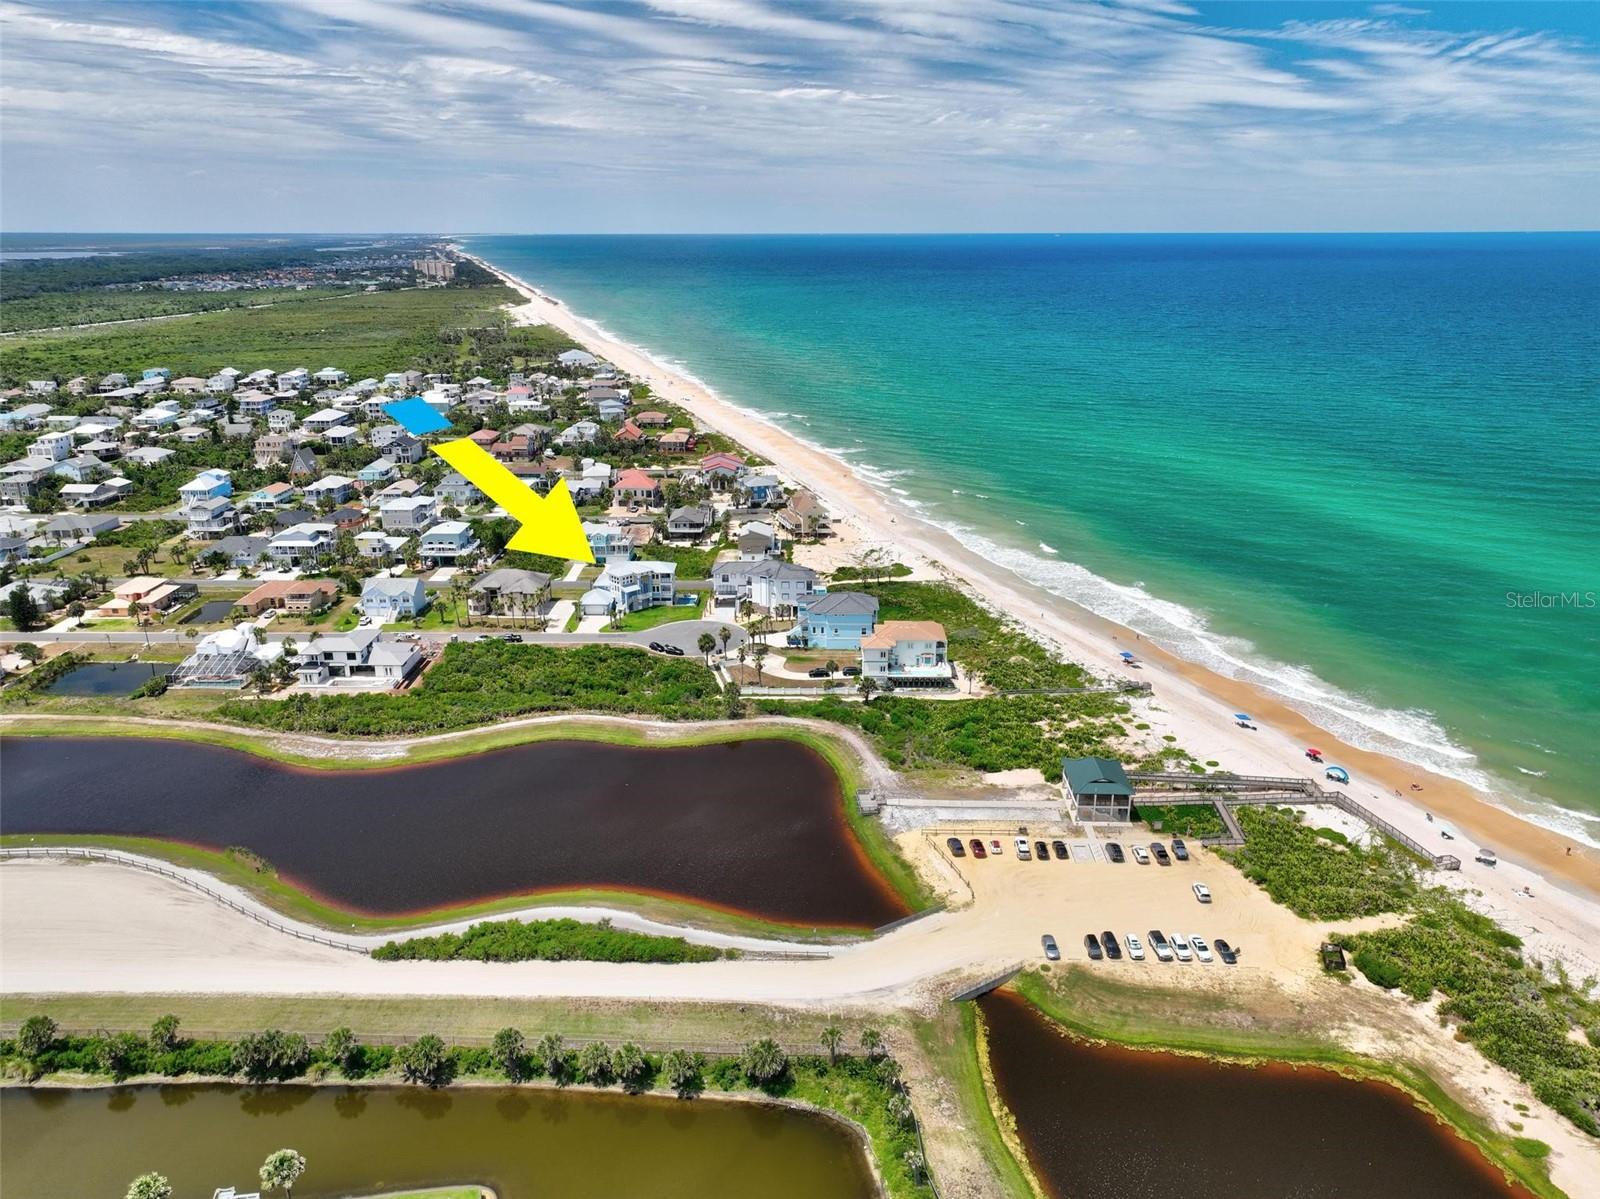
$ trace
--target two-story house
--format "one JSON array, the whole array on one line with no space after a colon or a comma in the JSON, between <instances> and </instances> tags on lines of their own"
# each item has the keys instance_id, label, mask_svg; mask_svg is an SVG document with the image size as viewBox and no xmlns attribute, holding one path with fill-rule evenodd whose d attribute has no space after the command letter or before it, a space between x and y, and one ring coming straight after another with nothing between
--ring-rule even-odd
<instances>
[{"instance_id":1,"label":"two-story house","mask_svg":"<svg viewBox=\"0 0 1600 1199\"><path fill-rule=\"evenodd\" d=\"M948 659L948 644L944 626L934 621L885 621L861 641L863 675L879 683L899 687L949 687L953 676L953 669Z\"/></svg>"}]
</instances>

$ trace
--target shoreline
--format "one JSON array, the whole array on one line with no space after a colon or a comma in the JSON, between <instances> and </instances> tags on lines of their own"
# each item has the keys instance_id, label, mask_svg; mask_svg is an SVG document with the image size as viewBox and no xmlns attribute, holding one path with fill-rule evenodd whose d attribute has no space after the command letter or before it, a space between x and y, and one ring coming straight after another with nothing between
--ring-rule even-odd
<instances>
[{"instance_id":1,"label":"shoreline","mask_svg":"<svg viewBox=\"0 0 1600 1199\"><path fill-rule=\"evenodd\" d=\"M1348 745L1255 684L1232 679L1161 649L1125 628L984 559L953 536L857 476L846 462L807 444L769 420L751 414L719 396L688 373L614 337L552 296L476 255L460 251L529 300L516 319L552 324L710 426L736 440L815 492L862 543L893 547L902 561L968 589L1042 641L1102 675L1156 683L1156 699L1137 712L1153 726L1151 741L1168 731L1200 760L1217 759L1240 773L1317 776L1303 755L1304 745L1317 744L1352 771L1351 795L1428 843L1439 839L1423 812L1444 816L1460 833L1451 848L1466 860L1479 845L1494 847L1510 869L1499 875L1472 871L1477 886L1510 876L1520 866L1517 887L1536 881L1562 882L1588 905L1600 898L1600 850L1526 819L1492 801L1467 784L1379 752ZM1128 673L1114 663L1122 646L1136 647L1145 667ZM1257 730L1238 730L1230 720L1234 711L1260 713ZM1590 915L1600 925L1600 908Z\"/></svg>"}]
</instances>

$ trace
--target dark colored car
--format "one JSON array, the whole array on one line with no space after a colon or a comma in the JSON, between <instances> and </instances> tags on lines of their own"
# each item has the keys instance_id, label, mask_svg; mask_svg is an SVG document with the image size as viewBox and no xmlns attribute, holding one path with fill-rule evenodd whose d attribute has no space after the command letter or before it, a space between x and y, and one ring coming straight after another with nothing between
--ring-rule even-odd
<instances>
[{"instance_id":1,"label":"dark colored car","mask_svg":"<svg viewBox=\"0 0 1600 1199\"><path fill-rule=\"evenodd\" d=\"M947 846L950 852L953 857L966 857L966 848L958 837L949 837L947 840Z\"/></svg>"},{"instance_id":2,"label":"dark colored car","mask_svg":"<svg viewBox=\"0 0 1600 1199\"><path fill-rule=\"evenodd\" d=\"M1061 956L1058 945L1053 935L1044 934L1041 939L1044 956L1050 961L1059 961Z\"/></svg>"},{"instance_id":3,"label":"dark colored car","mask_svg":"<svg viewBox=\"0 0 1600 1199\"><path fill-rule=\"evenodd\" d=\"M664 647L666 653L673 656L683 656L685 651L681 647L674 645L668 645Z\"/></svg>"},{"instance_id":4,"label":"dark colored car","mask_svg":"<svg viewBox=\"0 0 1600 1199\"><path fill-rule=\"evenodd\" d=\"M815 667L810 669L807 673L809 678L824 678L829 677L829 671L824 667Z\"/></svg>"},{"instance_id":5,"label":"dark colored car","mask_svg":"<svg viewBox=\"0 0 1600 1199\"><path fill-rule=\"evenodd\" d=\"M1114 863L1121 863L1125 862L1125 855L1123 849L1119 843L1115 842L1108 842L1105 846L1106 853L1109 860Z\"/></svg>"},{"instance_id":6,"label":"dark colored car","mask_svg":"<svg viewBox=\"0 0 1600 1199\"><path fill-rule=\"evenodd\" d=\"M1179 861L1188 861L1190 856L1183 838L1175 837L1171 839L1171 847L1173 856Z\"/></svg>"},{"instance_id":7,"label":"dark colored car","mask_svg":"<svg viewBox=\"0 0 1600 1199\"><path fill-rule=\"evenodd\" d=\"M987 857L987 852L982 841L975 838L970 841L970 847L972 852L972 856L976 859L983 859Z\"/></svg>"},{"instance_id":8,"label":"dark colored car","mask_svg":"<svg viewBox=\"0 0 1600 1199\"><path fill-rule=\"evenodd\" d=\"M1037 860L1044 861L1048 861L1050 858L1049 848L1044 840L1039 840L1034 843L1035 856Z\"/></svg>"},{"instance_id":9,"label":"dark colored car","mask_svg":"<svg viewBox=\"0 0 1600 1199\"><path fill-rule=\"evenodd\" d=\"M1064 841L1058 839L1051 842L1051 847L1057 859L1065 861L1069 859L1069 851Z\"/></svg>"},{"instance_id":10,"label":"dark colored car","mask_svg":"<svg viewBox=\"0 0 1600 1199\"><path fill-rule=\"evenodd\" d=\"M1095 961L1102 960L1104 954L1099 941L1094 934L1085 934L1084 941L1085 949L1090 959Z\"/></svg>"},{"instance_id":11,"label":"dark colored car","mask_svg":"<svg viewBox=\"0 0 1600 1199\"><path fill-rule=\"evenodd\" d=\"M1218 956L1224 964L1232 965L1237 963L1238 957L1238 951L1231 946L1226 940L1218 939L1213 941L1212 946Z\"/></svg>"},{"instance_id":12,"label":"dark colored car","mask_svg":"<svg viewBox=\"0 0 1600 1199\"><path fill-rule=\"evenodd\" d=\"M656 652L665 652L665 648L663 644L657 641L651 641L648 645L649 649Z\"/></svg>"},{"instance_id":13,"label":"dark colored car","mask_svg":"<svg viewBox=\"0 0 1600 1199\"><path fill-rule=\"evenodd\" d=\"M858 677L861 673L860 668L855 666L846 666L841 672L844 677Z\"/></svg>"},{"instance_id":14,"label":"dark colored car","mask_svg":"<svg viewBox=\"0 0 1600 1199\"><path fill-rule=\"evenodd\" d=\"M520 633L513 632L504 634L502 638L504 641L512 643L522 643L524 639Z\"/></svg>"},{"instance_id":15,"label":"dark colored car","mask_svg":"<svg viewBox=\"0 0 1600 1199\"><path fill-rule=\"evenodd\" d=\"M1113 932L1108 930L1103 932L1100 936L1104 951L1109 960L1121 960L1123 955L1121 946Z\"/></svg>"},{"instance_id":16,"label":"dark colored car","mask_svg":"<svg viewBox=\"0 0 1600 1199\"><path fill-rule=\"evenodd\" d=\"M1150 845L1150 850L1155 859L1160 866L1171 866L1171 858L1165 846L1159 842L1152 842Z\"/></svg>"}]
</instances>

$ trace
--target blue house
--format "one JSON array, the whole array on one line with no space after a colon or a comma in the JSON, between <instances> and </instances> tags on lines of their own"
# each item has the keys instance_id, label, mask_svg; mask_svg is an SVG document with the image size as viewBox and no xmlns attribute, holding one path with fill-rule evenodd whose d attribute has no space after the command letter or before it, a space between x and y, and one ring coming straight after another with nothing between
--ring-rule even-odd
<instances>
[{"instance_id":1,"label":"blue house","mask_svg":"<svg viewBox=\"0 0 1600 1199\"><path fill-rule=\"evenodd\" d=\"M214 468L203 471L192 480L179 488L180 502L186 507L214 499L232 496L231 473L224 469Z\"/></svg>"},{"instance_id":2,"label":"blue house","mask_svg":"<svg viewBox=\"0 0 1600 1199\"><path fill-rule=\"evenodd\" d=\"M879 605L876 597L859 592L840 591L812 595L799 606L799 621L789 637L790 643L815 648L851 650L859 650L863 638L870 635L875 629Z\"/></svg>"},{"instance_id":3,"label":"blue house","mask_svg":"<svg viewBox=\"0 0 1600 1199\"><path fill-rule=\"evenodd\" d=\"M364 583L360 601L361 610L376 622L404 621L425 610L429 602L423 583L419 578L370 578Z\"/></svg>"}]
</instances>

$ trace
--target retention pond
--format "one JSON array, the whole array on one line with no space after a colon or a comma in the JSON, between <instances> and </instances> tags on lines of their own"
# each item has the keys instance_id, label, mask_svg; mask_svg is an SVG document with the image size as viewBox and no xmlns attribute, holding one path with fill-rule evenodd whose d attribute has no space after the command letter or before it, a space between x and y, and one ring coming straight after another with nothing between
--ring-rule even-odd
<instances>
[{"instance_id":1,"label":"retention pond","mask_svg":"<svg viewBox=\"0 0 1600 1199\"><path fill-rule=\"evenodd\" d=\"M177 663L125 662L94 662L75 667L45 688L50 693L71 696L129 696L152 678L171 674L176 668Z\"/></svg>"},{"instance_id":2,"label":"retention pond","mask_svg":"<svg viewBox=\"0 0 1600 1199\"><path fill-rule=\"evenodd\" d=\"M770 1199L867 1199L878 1194L862 1150L846 1127L819 1115L763 1105L610 1094L485 1087L445 1090L287 1086L168 1085L84 1090L9 1089L0 1093L0 1111L6 1131L2 1167L8 1194L41 1198L123 1195L133 1177L150 1170L167 1175L177 1196L207 1195L221 1185L257 1190L257 1169L270 1151L292 1146L308 1161L294 1199L326 1199L456 1183L488 1184L501 1199L699 1199L704 1196L752 1195Z\"/></svg>"},{"instance_id":3,"label":"retention pond","mask_svg":"<svg viewBox=\"0 0 1600 1199\"><path fill-rule=\"evenodd\" d=\"M793 925L873 927L907 914L907 907L866 858L845 819L838 776L825 759L797 741L764 739L676 748L631 748L596 742L548 741L417 766L339 771L288 767L241 751L155 738L6 738L0 757L0 832L7 834L90 834L152 837L221 849L241 846L269 862L284 880L342 909L389 916L535 892L595 888L672 895Z\"/></svg>"},{"instance_id":4,"label":"retention pond","mask_svg":"<svg viewBox=\"0 0 1600 1199\"><path fill-rule=\"evenodd\" d=\"M1051 1195L1076 1199L1194 1199L1198 1196L1258 1199L1533 1199L1527 1190L1512 1186L1471 1146L1419 1108L1401 1091L1385 1084L1352 1080L1326 1070L1278 1065L1238 1066L1205 1059L1086 1043L1067 1037L1023 998L999 991L979 1001L988 1028L990 1061L999 1095L1012 1114L1030 1163Z\"/></svg>"}]
</instances>

